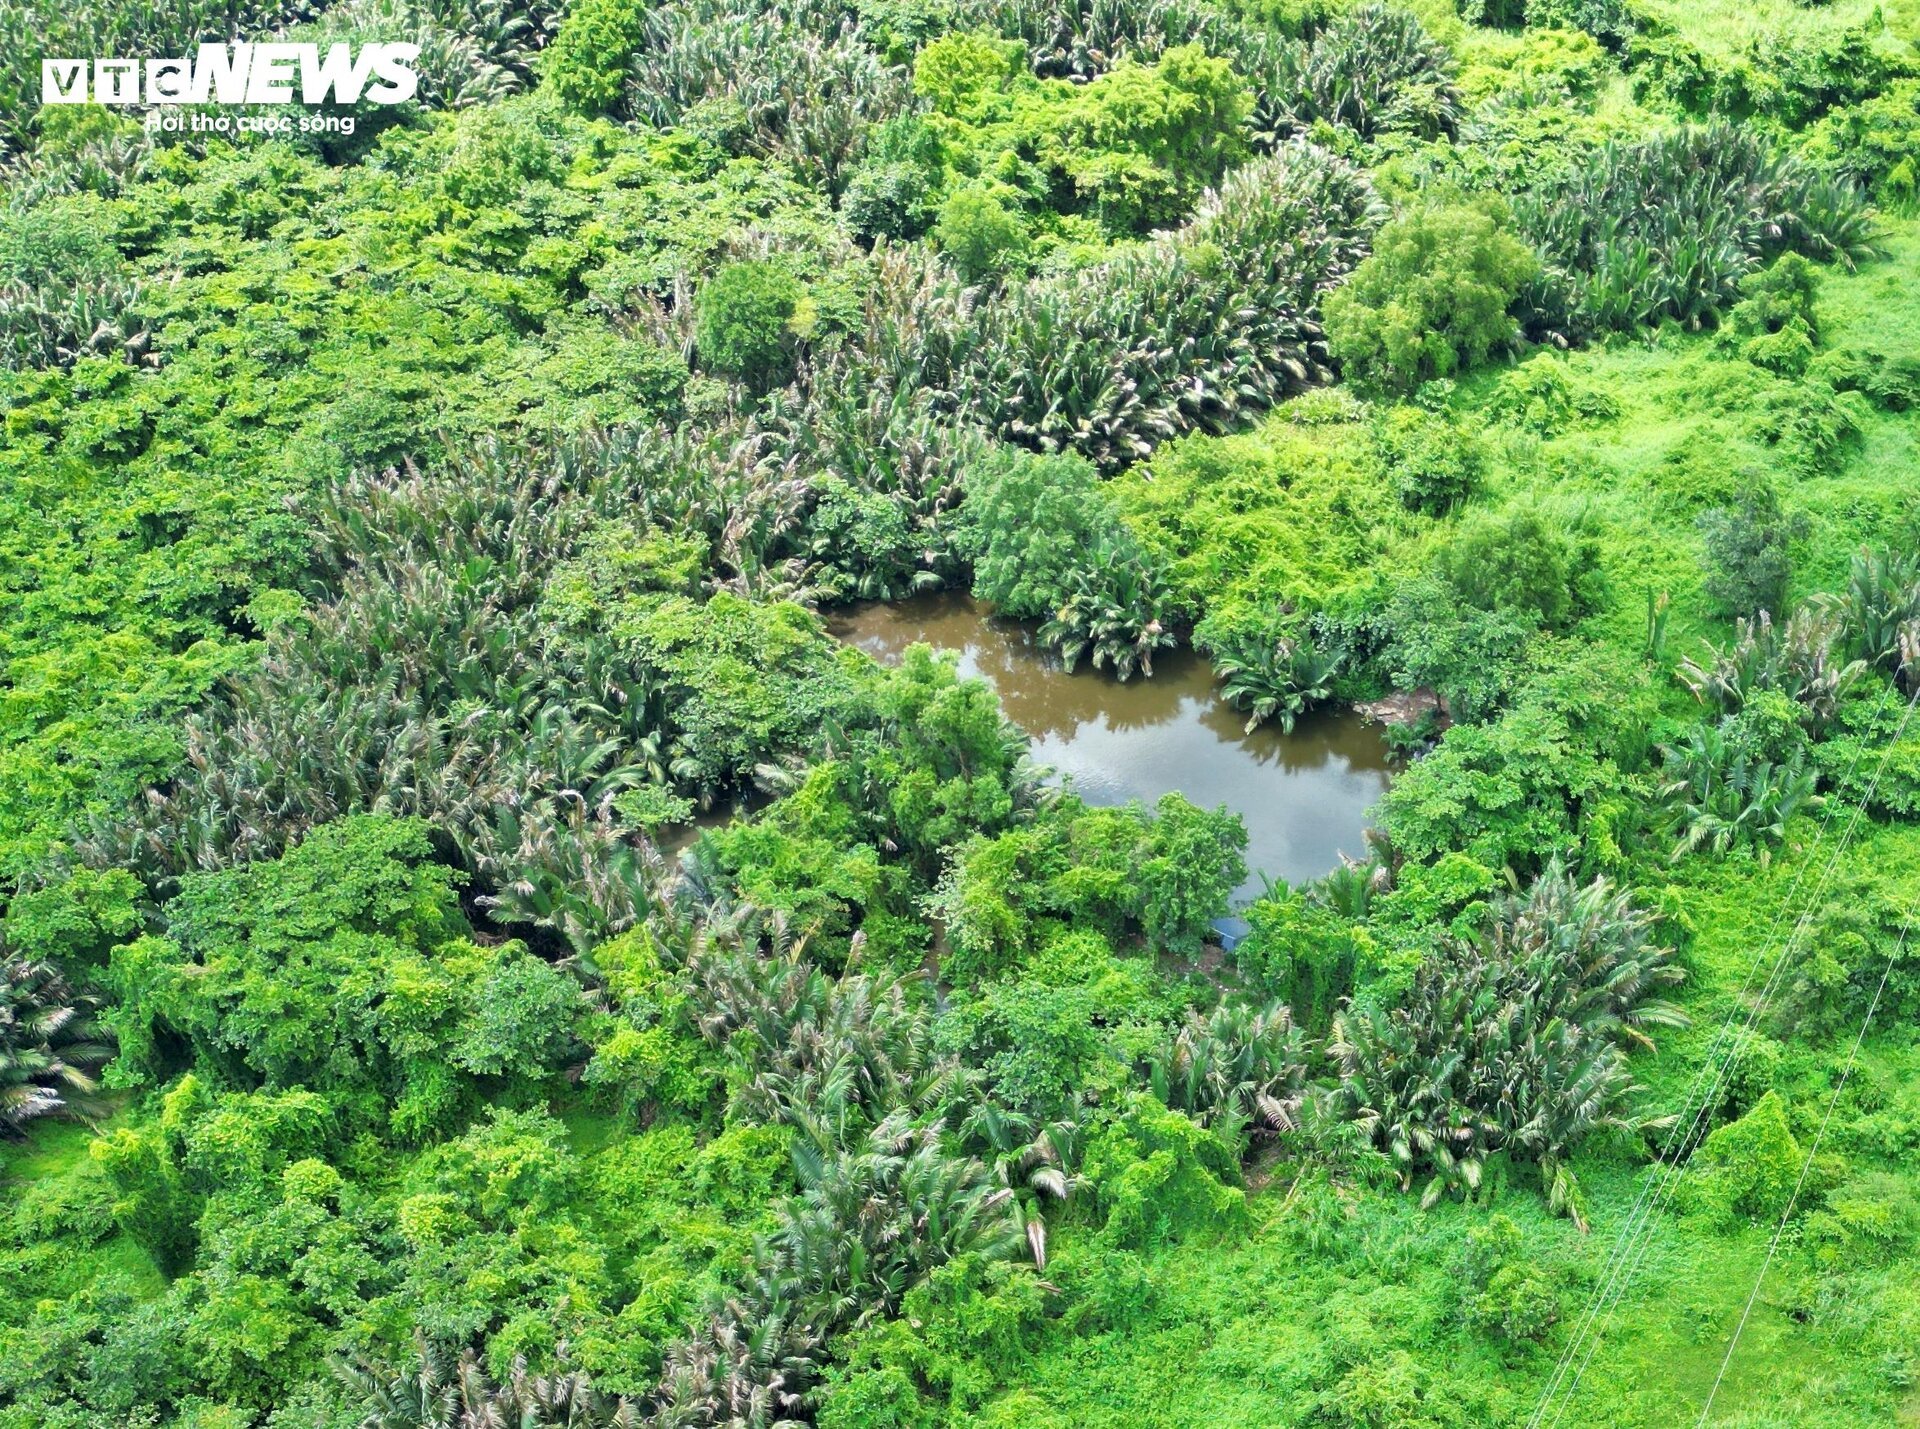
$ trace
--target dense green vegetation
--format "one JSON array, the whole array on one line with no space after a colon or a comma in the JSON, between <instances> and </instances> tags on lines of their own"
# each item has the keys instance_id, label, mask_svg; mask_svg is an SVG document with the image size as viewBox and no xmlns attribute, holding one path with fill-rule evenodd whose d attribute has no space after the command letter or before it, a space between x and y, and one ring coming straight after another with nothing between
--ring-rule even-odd
<instances>
[{"instance_id":1,"label":"dense green vegetation","mask_svg":"<svg viewBox=\"0 0 1920 1429\"><path fill-rule=\"evenodd\" d=\"M1224 1424L1336 1429L1703 1422L1831 1428L1920 1422L1920 723L1920 7L1908 0L1136 0L1044 6L1017 0L352 0L164 5L0 6L10 54L176 54L231 35L419 43L420 95L305 138L151 133L119 109L35 106L24 62L0 92L0 1429L818 1424L823 1429ZM1200 649L1249 727L1392 694L1419 696L1368 858L1254 899L1230 954L1210 928L1248 874L1239 817L1182 798L1103 808L1053 784L988 687L924 646L889 668L830 638L823 611L944 588L971 591L1099 679L1152 680L1155 653Z\"/></svg>"}]
</instances>

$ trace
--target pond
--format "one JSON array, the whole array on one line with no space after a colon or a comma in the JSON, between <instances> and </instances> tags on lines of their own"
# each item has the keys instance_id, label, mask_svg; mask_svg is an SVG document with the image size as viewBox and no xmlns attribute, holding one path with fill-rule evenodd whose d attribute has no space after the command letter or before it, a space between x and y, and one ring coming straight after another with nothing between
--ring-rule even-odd
<instances>
[{"instance_id":1,"label":"pond","mask_svg":"<svg viewBox=\"0 0 1920 1429\"><path fill-rule=\"evenodd\" d=\"M1247 827L1249 877L1238 893L1243 900L1259 894L1262 874L1299 884L1335 869L1342 854L1363 857L1370 812L1390 782L1390 754L1381 728L1350 712L1330 712L1301 720L1290 735L1270 725L1245 734L1244 716L1220 699L1208 662L1189 650L1158 652L1152 676L1122 683L1084 666L1072 674L1019 623L997 620L966 595L946 593L840 611L827 622L834 635L883 660L894 661L915 641L959 653L961 674L982 677L994 686L1008 717L1030 733L1035 760L1051 766L1089 804L1150 803L1173 790L1208 808L1222 803L1241 815Z\"/></svg>"}]
</instances>

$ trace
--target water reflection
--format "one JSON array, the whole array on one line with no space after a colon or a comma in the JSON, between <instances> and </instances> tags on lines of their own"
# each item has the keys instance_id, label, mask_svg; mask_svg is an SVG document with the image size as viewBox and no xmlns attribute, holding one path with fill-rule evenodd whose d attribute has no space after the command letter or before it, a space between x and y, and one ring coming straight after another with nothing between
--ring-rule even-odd
<instances>
[{"instance_id":1,"label":"water reflection","mask_svg":"<svg viewBox=\"0 0 1920 1429\"><path fill-rule=\"evenodd\" d=\"M1209 665L1190 651L1161 652L1152 678L1121 683L1085 668L1071 675L1018 624L994 619L965 595L945 593L889 605L872 605L839 614L828 623L837 636L882 659L895 659L916 640L959 653L961 672L992 682L1008 715L1033 737L1035 758L1054 767L1088 802L1110 804L1136 798L1149 802L1174 789L1206 807L1223 803L1241 814L1248 828L1250 877L1241 895L1258 892L1261 872L1296 883L1316 877L1336 866L1342 853L1360 856L1369 812L1388 784L1390 756L1380 730L1347 712L1302 720L1290 736L1270 726L1244 734L1244 717L1217 698Z\"/></svg>"}]
</instances>

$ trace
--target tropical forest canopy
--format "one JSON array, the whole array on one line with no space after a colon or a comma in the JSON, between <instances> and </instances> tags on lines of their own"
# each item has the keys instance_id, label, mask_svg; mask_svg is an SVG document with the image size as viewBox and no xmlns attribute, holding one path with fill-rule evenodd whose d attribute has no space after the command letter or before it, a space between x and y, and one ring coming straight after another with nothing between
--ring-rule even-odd
<instances>
[{"instance_id":1,"label":"tropical forest canopy","mask_svg":"<svg viewBox=\"0 0 1920 1429\"><path fill-rule=\"evenodd\" d=\"M1880 1426L1920 1413L1920 674L1920 0L194 0L0 1L0 1303L0 1429L1139 1426ZM1197 649L1249 726L1401 695L1400 764L1365 858L1253 899L1231 952L1212 928L1249 872L1239 816L1184 799L1097 807L1050 779L987 685L924 645L888 666L831 638L823 613L942 589L972 593L1099 680L1150 680L1156 653ZM417 44L417 96L333 106L309 135L154 131L136 110L36 103L39 56L189 54L200 41Z\"/></svg>"}]
</instances>

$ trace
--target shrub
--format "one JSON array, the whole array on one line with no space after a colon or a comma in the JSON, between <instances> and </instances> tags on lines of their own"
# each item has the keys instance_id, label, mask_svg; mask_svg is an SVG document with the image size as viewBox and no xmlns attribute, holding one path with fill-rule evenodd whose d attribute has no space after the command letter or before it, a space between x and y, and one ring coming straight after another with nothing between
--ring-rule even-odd
<instances>
[{"instance_id":1,"label":"shrub","mask_svg":"<svg viewBox=\"0 0 1920 1429\"><path fill-rule=\"evenodd\" d=\"M1752 1109L1736 1121L1713 1130L1692 1157L1688 1200L1697 1208L1727 1222L1741 1216L1767 1223L1779 1218L1793 1192L1803 1165L1802 1151L1787 1122L1786 1105L1777 1092L1769 1091Z\"/></svg>"},{"instance_id":2,"label":"shrub","mask_svg":"<svg viewBox=\"0 0 1920 1429\"><path fill-rule=\"evenodd\" d=\"M1738 284L1742 298L1727 315L1726 336L1749 361L1785 376L1798 377L1805 372L1813 356L1818 337L1815 304L1820 278L1819 270L1797 252L1781 255L1769 268L1750 274Z\"/></svg>"},{"instance_id":3,"label":"shrub","mask_svg":"<svg viewBox=\"0 0 1920 1429\"><path fill-rule=\"evenodd\" d=\"M1374 427L1373 438L1381 459L1389 472L1402 502L1409 510L1431 516L1443 516L1478 489L1486 466L1485 445L1479 437L1442 417L1411 406L1393 406Z\"/></svg>"},{"instance_id":4,"label":"shrub","mask_svg":"<svg viewBox=\"0 0 1920 1429\"><path fill-rule=\"evenodd\" d=\"M567 105L590 114L615 108L626 79L629 61L644 38L647 8L641 0L575 0L542 60L543 79Z\"/></svg>"},{"instance_id":5,"label":"shrub","mask_svg":"<svg viewBox=\"0 0 1920 1429\"><path fill-rule=\"evenodd\" d=\"M995 194L972 187L956 192L942 205L933 236L968 280L975 282L1020 268L1024 264L1029 242L1028 228L1018 213L1008 208Z\"/></svg>"},{"instance_id":6,"label":"shrub","mask_svg":"<svg viewBox=\"0 0 1920 1429\"><path fill-rule=\"evenodd\" d=\"M720 269L701 289L696 301L695 342L704 366L735 377L756 388L765 388L784 378L791 367L795 344L790 325L802 296L801 284L787 269L773 262L758 260L732 263Z\"/></svg>"},{"instance_id":7,"label":"shrub","mask_svg":"<svg viewBox=\"0 0 1920 1429\"><path fill-rule=\"evenodd\" d=\"M1536 508L1518 508L1503 514L1475 513L1439 553L1439 572L1465 601L1483 610L1513 613L1546 628L1561 627L1590 608L1598 591L1598 550L1591 541L1571 539Z\"/></svg>"},{"instance_id":8,"label":"shrub","mask_svg":"<svg viewBox=\"0 0 1920 1429\"><path fill-rule=\"evenodd\" d=\"M1706 661L1682 660L1676 674L1695 696L1724 713L1740 712L1764 692L1779 692L1794 701L1807 728L1818 737L1830 726L1841 701L1867 666L1862 662L1844 660L1845 615L1810 600L1795 610L1785 625L1776 625L1768 612L1735 621L1735 639L1725 647L1708 646Z\"/></svg>"},{"instance_id":9,"label":"shrub","mask_svg":"<svg viewBox=\"0 0 1920 1429\"><path fill-rule=\"evenodd\" d=\"M1097 541L1122 537L1124 530L1095 470L1078 456L1045 456L1001 447L967 473L965 499L959 511L956 549L973 564L972 594L993 603L1001 614L1020 620L1044 618L1064 600L1071 574L1087 564Z\"/></svg>"},{"instance_id":10,"label":"shrub","mask_svg":"<svg viewBox=\"0 0 1920 1429\"><path fill-rule=\"evenodd\" d=\"M1151 676L1153 652L1177 643L1164 618L1168 600L1159 572L1130 536L1103 538L1089 551L1086 563L1070 572L1060 603L1038 630L1040 640L1058 649L1069 673L1084 656L1095 669L1107 669L1123 681L1136 672Z\"/></svg>"},{"instance_id":11,"label":"shrub","mask_svg":"<svg viewBox=\"0 0 1920 1429\"><path fill-rule=\"evenodd\" d=\"M1253 987L1286 1003L1304 1028L1316 1032L1323 1030L1342 1001L1353 995L1366 976L1376 970L1373 943L1365 927L1309 900L1291 889L1278 888L1252 903L1245 912L1252 929L1235 950L1236 966Z\"/></svg>"},{"instance_id":12,"label":"shrub","mask_svg":"<svg viewBox=\"0 0 1920 1429\"><path fill-rule=\"evenodd\" d=\"M1471 942L1449 943L1420 965L1409 994L1394 1007L1351 1007L1335 1018L1328 1048L1341 1070L1340 1098L1391 1160L1404 1188L1426 1173L1425 1205L1451 1191L1478 1187L1486 1157L1501 1150L1538 1164L1550 1203L1585 1227L1578 1186L1566 1157L1590 1135L1603 1128L1630 1129L1640 1124L1627 1105L1634 1090L1621 1044L1648 1044L1647 1027L1685 1025L1683 1015L1651 994L1681 978L1666 948L1652 946L1651 917L1603 879L1581 887L1555 864L1523 896L1504 900L1489 910L1483 935ZM1522 1291L1511 1306L1517 1326L1536 1327L1543 1307Z\"/></svg>"},{"instance_id":13,"label":"shrub","mask_svg":"<svg viewBox=\"0 0 1920 1429\"><path fill-rule=\"evenodd\" d=\"M1507 230L1505 209L1491 204L1459 204L1420 210L1386 226L1377 237L1374 252L1325 303L1325 319L1332 351L1353 378L1388 390L1407 391L1429 378L1449 376L1513 342L1520 329L1508 312L1519 290L1539 272L1538 259Z\"/></svg>"},{"instance_id":14,"label":"shrub","mask_svg":"<svg viewBox=\"0 0 1920 1429\"><path fill-rule=\"evenodd\" d=\"M1798 813L1820 807L1816 776L1803 748L1777 760L1749 740L1735 718L1694 730L1686 741L1667 750L1667 781L1661 790L1680 835L1672 856L1675 860L1704 847L1719 856L1737 850L1753 850L1763 865L1770 861L1772 849L1784 842L1787 824Z\"/></svg>"},{"instance_id":15,"label":"shrub","mask_svg":"<svg viewBox=\"0 0 1920 1429\"><path fill-rule=\"evenodd\" d=\"M1703 543L1706 572L1704 587L1709 600L1724 614L1750 616L1762 611L1782 610L1792 569L1790 544L1805 537L1810 526L1805 514L1784 515L1772 487L1756 474L1754 484L1742 492L1737 506L1705 512L1695 522Z\"/></svg>"}]
</instances>

